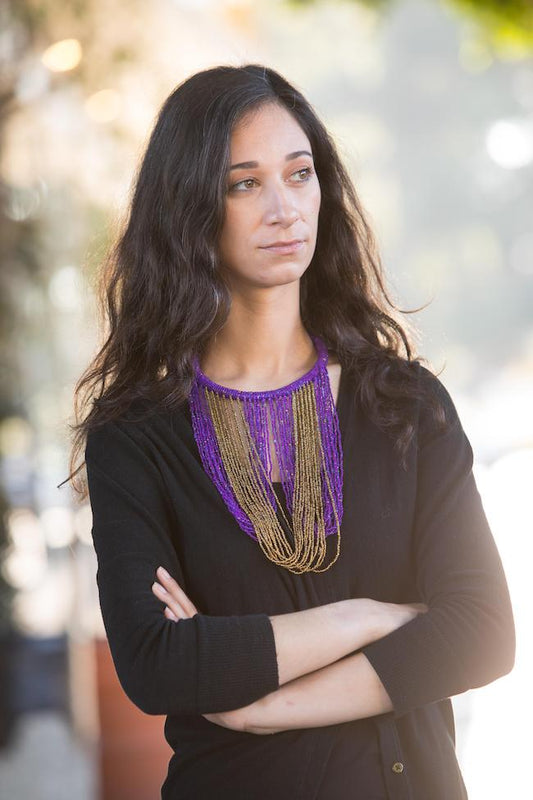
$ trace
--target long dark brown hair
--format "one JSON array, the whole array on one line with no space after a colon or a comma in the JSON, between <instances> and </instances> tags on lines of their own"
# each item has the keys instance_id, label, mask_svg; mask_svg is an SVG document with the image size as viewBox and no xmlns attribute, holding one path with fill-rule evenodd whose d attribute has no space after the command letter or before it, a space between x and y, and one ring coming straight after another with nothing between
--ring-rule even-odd
<instances>
[{"instance_id":1,"label":"long dark brown hair","mask_svg":"<svg viewBox=\"0 0 533 800\"><path fill-rule=\"evenodd\" d=\"M349 373L355 376L359 401L375 423L392 434L403 464L413 432L412 399L420 398L437 408L411 365L424 359L413 355L414 328L398 321L397 308L387 293L376 243L355 189L328 132L305 97L274 70L256 63L238 67L222 65L198 72L177 86L162 105L134 180L128 213L103 263L97 292L107 329L105 341L77 383L74 394L75 421L68 479L83 500L87 493L86 481L74 481L84 462L75 468L90 429L121 415L135 401L148 400L147 407L174 409L187 399L193 377L192 357L202 354L214 334L226 323L232 296L219 271L217 244L224 220L231 131L246 113L273 101L291 113L310 140L321 196L315 253L300 282L300 314L307 332L319 335Z\"/></svg>"}]
</instances>

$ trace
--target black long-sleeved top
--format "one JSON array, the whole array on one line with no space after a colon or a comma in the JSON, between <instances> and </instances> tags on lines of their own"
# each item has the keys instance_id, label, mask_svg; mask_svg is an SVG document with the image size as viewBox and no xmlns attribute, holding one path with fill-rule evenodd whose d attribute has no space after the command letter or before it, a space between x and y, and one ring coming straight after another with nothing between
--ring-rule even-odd
<instances>
[{"instance_id":1,"label":"black long-sleeved top","mask_svg":"<svg viewBox=\"0 0 533 800\"><path fill-rule=\"evenodd\" d=\"M98 567L97 578L102 615L118 677L130 700L147 713L167 715L164 733L174 752L162 791L163 800L211 799L252 800L464 800L467 796L455 752L455 730L451 696L488 683L509 672L514 664L515 636L512 610L505 576L472 473L473 453L449 394L439 379L422 366L412 365L443 401L447 417L446 429L439 429L427 407L415 404L415 435L410 446L407 471L400 467L391 438L369 420L356 400L354 379L342 369L337 405L344 456L344 516L341 529L341 555L327 572L296 575L270 562L238 525L201 465L187 402L175 411L158 411L143 421L135 421L143 404L89 433L85 454ZM240 708L279 688L275 642L270 617L358 596L396 603L425 602L430 610L363 649L391 697L394 711L351 722L261 735L230 730L206 720L201 714ZM201 613L175 623L163 617L164 604L151 592L157 566L163 565L179 582ZM328 537L328 563L336 537Z\"/></svg>"}]
</instances>

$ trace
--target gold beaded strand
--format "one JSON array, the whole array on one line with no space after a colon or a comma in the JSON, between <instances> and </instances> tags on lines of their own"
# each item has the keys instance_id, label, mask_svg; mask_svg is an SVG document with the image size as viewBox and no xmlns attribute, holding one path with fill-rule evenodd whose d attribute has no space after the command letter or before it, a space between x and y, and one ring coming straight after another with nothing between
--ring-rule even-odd
<instances>
[{"instance_id":1,"label":"gold beaded strand","mask_svg":"<svg viewBox=\"0 0 533 800\"><path fill-rule=\"evenodd\" d=\"M319 569L326 555L326 541L321 479L321 468L324 464L324 454L321 439L313 383L306 383L292 394L292 413L294 424L295 450L295 472L292 522L291 526L273 488L272 483L259 456L245 416L242 400L205 388L205 396L209 407L223 465L237 501L252 523L261 549L270 560L296 574L307 572L324 572L336 562L340 552L340 526L327 469L323 470L335 517L337 532L337 549L334 557L327 566ZM293 534L294 546L289 542L260 478L263 474L287 525ZM313 533L316 519L318 534Z\"/></svg>"}]
</instances>

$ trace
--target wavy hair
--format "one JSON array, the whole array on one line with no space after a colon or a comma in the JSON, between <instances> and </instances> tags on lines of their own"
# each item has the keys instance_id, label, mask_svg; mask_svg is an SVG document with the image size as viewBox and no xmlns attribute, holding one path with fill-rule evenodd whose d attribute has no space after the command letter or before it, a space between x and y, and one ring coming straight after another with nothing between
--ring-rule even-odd
<instances>
[{"instance_id":1,"label":"wavy hair","mask_svg":"<svg viewBox=\"0 0 533 800\"><path fill-rule=\"evenodd\" d=\"M360 403L372 420L392 435L403 465L413 432L412 399L424 400L437 410L437 404L412 367L412 362L425 360L413 355L413 329L394 314L399 310L388 296L376 243L355 188L323 123L303 95L273 69L255 63L241 66L217 66L192 75L176 87L162 105L133 182L128 212L103 262L97 293L107 330L104 343L78 381L74 391L75 421L68 479L83 499L87 493L86 480L73 481L85 462L75 468L90 429L119 416L136 401L149 400L150 408L174 409L187 399L194 375L192 361L195 354L201 356L214 334L224 325L231 307L231 294L219 270L217 243L223 226L232 130L245 114L268 103L277 103L292 114L310 141L321 194L316 247L311 261L300 282L300 314L307 332L321 336L329 349L335 351L343 368L355 376Z\"/></svg>"}]
</instances>

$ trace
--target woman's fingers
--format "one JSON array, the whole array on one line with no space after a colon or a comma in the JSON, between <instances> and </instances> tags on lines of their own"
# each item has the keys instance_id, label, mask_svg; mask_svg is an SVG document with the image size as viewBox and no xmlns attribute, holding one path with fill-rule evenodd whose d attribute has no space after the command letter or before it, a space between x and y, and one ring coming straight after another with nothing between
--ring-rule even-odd
<instances>
[{"instance_id":1,"label":"woman's fingers","mask_svg":"<svg viewBox=\"0 0 533 800\"><path fill-rule=\"evenodd\" d=\"M168 593L174 604L169 603L164 595L160 595L175 613L182 611L186 617L190 617L199 612L195 606L177 582L177 581L170 576L163 567L159 567L157 571L157 576L163 589Z\"/></svg>"},{"instance_id":2,"label":"woman's fingers","mask_svg":"<svg viewBox=\"0 0 533 800\"><path fill-rule=\"evenodd\" d=\"M161 585L157 582L152 583L152 590L157 597L163 602L164 602L171 613L179 619L186 618L190 616L176 599Z\"/></svg>"}]
</instances>

